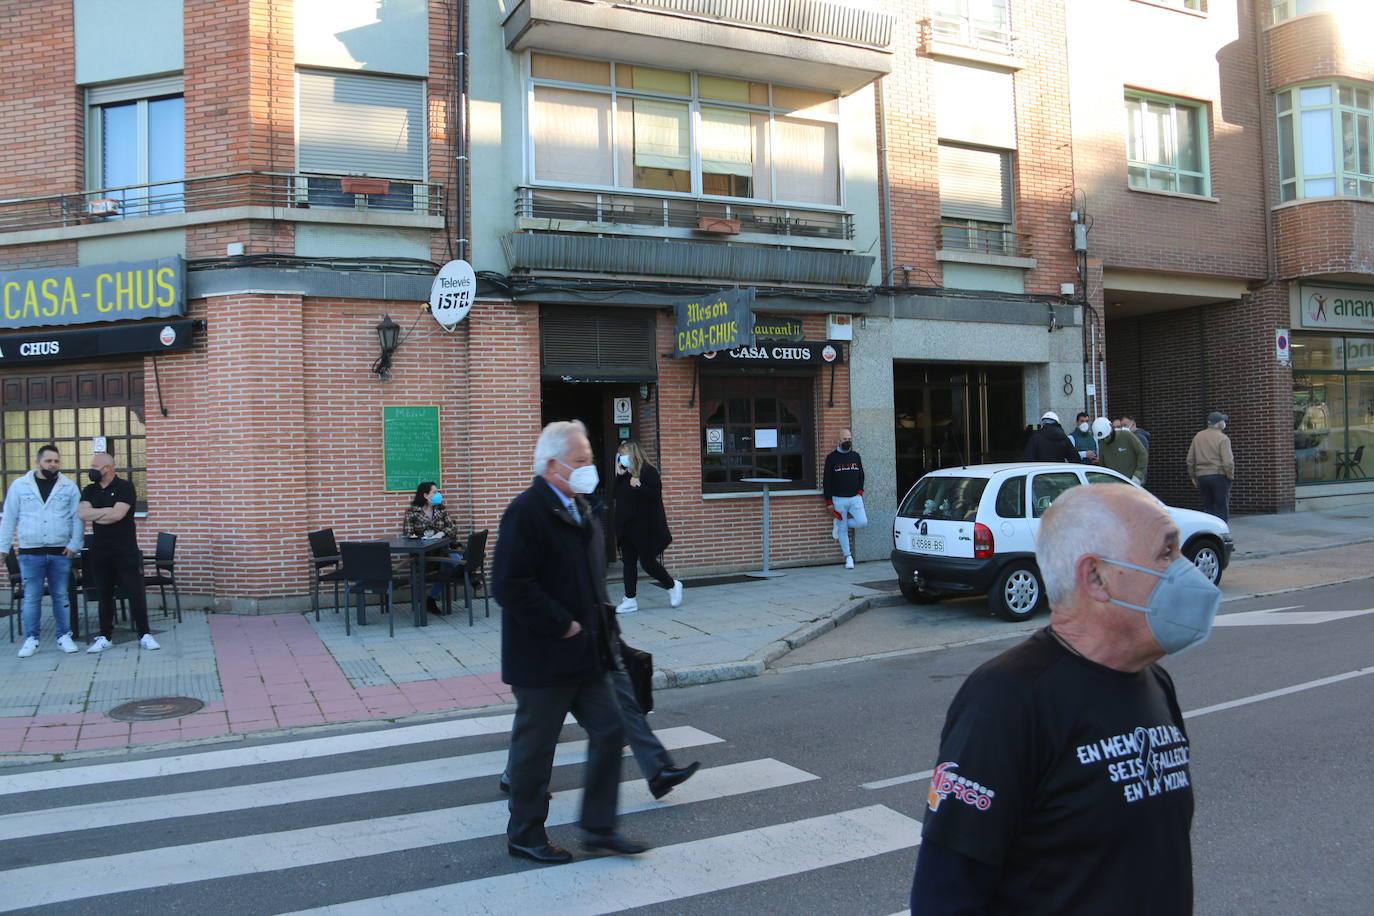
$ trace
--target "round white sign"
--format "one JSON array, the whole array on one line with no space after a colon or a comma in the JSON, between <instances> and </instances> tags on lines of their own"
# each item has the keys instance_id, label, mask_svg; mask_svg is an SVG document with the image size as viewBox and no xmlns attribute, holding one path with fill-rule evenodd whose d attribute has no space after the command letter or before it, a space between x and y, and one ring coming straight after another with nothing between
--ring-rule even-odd
<instances>
[{"instance_id":1,"label":"round white sign","mask_svg":"<svg viewBox=\"0 0 1374 916\"><path fill-rule=\"evenodd\" d=\"M447 330L451 330L466 317L472 306L476 288L476 278L471 266L467 261L455 260L445 264L433 281L430 296L430 312L436 321Z\"/></svg>"}]
</instances>

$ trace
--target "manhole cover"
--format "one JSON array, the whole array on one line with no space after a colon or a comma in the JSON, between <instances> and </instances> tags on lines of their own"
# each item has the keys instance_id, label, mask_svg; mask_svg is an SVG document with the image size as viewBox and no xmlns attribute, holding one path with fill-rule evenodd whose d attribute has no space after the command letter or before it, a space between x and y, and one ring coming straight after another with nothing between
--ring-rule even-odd
<instances>
[{"instance_id":1,"label":"manhole cover","mask_svg":"<svg viewBox=\"0 0 1374 916\"><path fill-rule=\"evenodd\" d=\"M132 701L116 707L106 714L111 718L123 721L145 721L178 718L198 711L204 707L203 701L185 697L163 697Z\"/></svg>"},{"instance_id":2,"label":"manhole cover","mask_svg":"<svg viewBox=\"0 0 1374 916\"><path fill-rule=\"evenodd\" d=\"M859 586L880 591L891 591L896 590L899 586L899 580L895 579L887 579L883 580L855 583Z\"/></svg>"},{"instance_id":3,"label":"manhole cover","mask_svg":"<svg viewBox=\"0 0 1374 916\"><path fill-rule=\"evenodd\" d=\"M759 580L746 575L741 574L737 575L728 575L691 579L683 581L685 586L694 588L733 584L740 584Z\"/></svg>"}]
</instances>

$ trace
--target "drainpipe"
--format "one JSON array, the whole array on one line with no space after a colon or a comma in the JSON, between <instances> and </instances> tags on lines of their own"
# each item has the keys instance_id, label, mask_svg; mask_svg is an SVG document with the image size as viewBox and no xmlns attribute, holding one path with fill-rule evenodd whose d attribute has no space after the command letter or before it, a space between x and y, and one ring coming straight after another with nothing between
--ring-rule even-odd
<instances>
[{"instance_id":1,"label":"drainpipe","mask_svg":"<svg viewBox=\"0 0 1374 916\"><path fill-rule=\"evenodd\" d=\"M883 238L883 249L882 278L880 285L887 286L893 269L894 257L892 234L890 179L887 156L888 145L887 140L885 94L884 78L880 76L875 80L876 96L878 141L878 154L882 200L881 231ZM895 320L895 296L889 295L890 319Z\"/></svg>"}]
</instances>

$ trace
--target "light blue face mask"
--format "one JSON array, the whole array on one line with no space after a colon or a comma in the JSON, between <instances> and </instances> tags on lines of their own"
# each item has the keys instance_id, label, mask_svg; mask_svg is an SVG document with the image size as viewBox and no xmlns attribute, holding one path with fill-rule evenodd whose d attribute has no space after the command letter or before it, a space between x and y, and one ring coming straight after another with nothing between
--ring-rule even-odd
<instances>
[{"instance_id":1,"label":"light blue face mask","mask_svg":"<svg viewBox=\"0 0 1374 916\"><path fill-rule=\"evenodd\" d=\"M1151 593L1147 606L1134 605L1114 598L1108 598L1114 604L1146 613L1150 630L1166 653L1172 656L1200 643L1209 637L1222 595L1218 587L1190 561L1184 557L1176 558L1164 572L1104 557L1097 557L1101 561L1143 572L1160 579Z\"/></svg>"},{"instance_id":2,"label":"light blue face mask","mask_svg":"<svg viewBox=\"0 0 1374 916\"><path fill-rule=\"evenodd\" d=\"M442 493L437 492L431 495L430 500L431 505L436 507L442 505L443 501Z\"/></svg>"}]
</instances>

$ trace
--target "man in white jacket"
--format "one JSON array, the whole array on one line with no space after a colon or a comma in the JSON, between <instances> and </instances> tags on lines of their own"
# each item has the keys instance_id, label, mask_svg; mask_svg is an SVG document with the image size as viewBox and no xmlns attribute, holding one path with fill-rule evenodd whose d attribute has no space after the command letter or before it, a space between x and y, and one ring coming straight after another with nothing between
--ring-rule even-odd
<instances>
[{"instance_id":1,"label":"man in white jacket","mask_svg":"<svg viewBox=\"0 0 1374 916\"><path fill-rule=\"evenodd\" d=\"M13 482L7 492L0 517L0 552L8 552L18 534L18 560L23 582L22 626L25 639L18 653L21 658L32 656L38 649L42 617L42 601L45 585L50 596L58 646L67 654L78 650L72 638L68 608L68 587L72 558L80 554L83 542L83 524L76 515L81 492L75 483L60 473L60 455L55 445L47 444L38 449L36 468Z\"/></svg>"}]
</instances>

